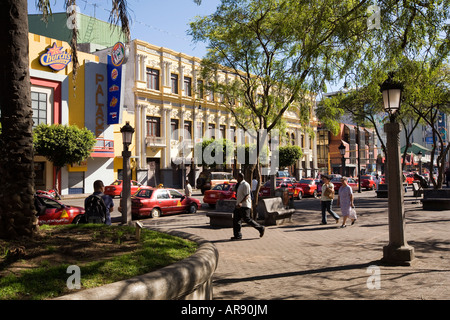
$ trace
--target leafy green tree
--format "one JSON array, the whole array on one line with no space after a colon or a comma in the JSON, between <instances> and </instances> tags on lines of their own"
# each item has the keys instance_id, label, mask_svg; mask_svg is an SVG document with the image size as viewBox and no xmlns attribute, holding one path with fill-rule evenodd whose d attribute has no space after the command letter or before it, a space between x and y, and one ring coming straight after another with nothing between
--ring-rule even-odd
<instances>
[{"instance_id":1,"label":"leafy green tree","mask_svg":"<svg viewBox=\"0 0 450 320\"><path fill-rule=\"evenodd\" d=\"M201 142L196 144L195 149L196 158L197 163L207 168L215 169L219 166L223 166L228 163L231 163L232 156L234 155L234 144L227 139L206 139Z\"/></svg>"},{"instance_id":2,"label":"leafy green tree","mask_svg":"<svg viewBox=\"0 0 450 320\"><path fill-rule=\"evenodd\" d=\"M280 146L279 149L279 164L280 168L287 167L294 165L298 160L302 158L303 154L302 149L298 146L292 145L288 145L286 146Z\"/></svg>"},{"instance_id":3,"label":"leafy green tree","mask_svg":"<svg viewBox=\"0 0 450 320\"><path fill-rule=\"evenodd\" d=\"M312 1L276 0L223 0L216 12L209 16L197 18L191 25L190 33L196 41L207 42L208 52L202 61L202 76L208 89L216 92L222 96L221 104L233 114L238 125L246 130L252 129L259 134L262 129L269 133L282 123L283 114L288 110L294 111L301 116L303 122L308 125L314 102L314 95L310 94L322 87L325 81L332 80L335 74L340 74L351 67L361 45L356 38L366 32L366 12L369 1L348 1L326 0ZM216 76L218 71L225 71L228 75L227 81L219 81ZM259 150L260 138L258 134L257 141Z\"/></svg>"},{"instance_id":4,"label":"leafy green tree","mask_svg":"<svg viewBox=\"0 0 450 320\"><path fill-rule=\"evenodd\" d=\"M3 0L0 12L0 40L5 46L5 50L0 50L0 85L0 100L2 131L0 146L1 157L0 166L0 238L15 238L19 236L31 236L37 231L38 226L34 204L34 174L32 129L33 125L32 116L28 48L28 21L27 0ZM112 7L110 18L112 22L121 22L121 29L129 40L129 32L128 5L126 0L112 0ZM74 77L78 68L77 47L77 36L78 30L74 27L71 45L73 55L74 71ZM50 0L36 0L36 5L43 13L44 18L51 14L51 5ZM66 8L76 4L76 0L65 0ZM201 4L201 0L194 0L196 4Z\"/></svg>"},{"instance_id":5,"label":"leafy green tree","mask_svg":"<svg viewBox=\"0 0 450 320\"><path fill-rule=\"evenodd\" d=\"M87 159L90 155L96 142L94 135L91 131L85 128L80 129L75 125L70 126L55 124L50 125L44 124L39 124L34 131L34 142L35 152L39 155L43 156L56 167L56 177L62 168L69 164L75 164ZM55 190L59 189L57 178L56 180Z\"/></svg>"}]
</instances>

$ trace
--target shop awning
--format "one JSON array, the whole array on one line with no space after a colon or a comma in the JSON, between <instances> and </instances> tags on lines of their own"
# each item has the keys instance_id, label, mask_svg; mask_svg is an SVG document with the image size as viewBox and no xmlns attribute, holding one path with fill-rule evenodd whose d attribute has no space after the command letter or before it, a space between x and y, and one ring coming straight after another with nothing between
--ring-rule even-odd
<instances>
[{"instance_id":1,"label":"shop awning","mask_svg":"<svg viewBox=\"0 0 450 320\"><path fill-rule=\"evenodd\" d=\"M415 154L416 156L421 150L422 154L423 154L431 152L433 150L428 149L417 143L412 143L411 146L408 147L407 152L407 153L411 153L411 152ZM405 149L405 146L401 148L401 153L404 153Z\"/></svg>"}]
</instances>

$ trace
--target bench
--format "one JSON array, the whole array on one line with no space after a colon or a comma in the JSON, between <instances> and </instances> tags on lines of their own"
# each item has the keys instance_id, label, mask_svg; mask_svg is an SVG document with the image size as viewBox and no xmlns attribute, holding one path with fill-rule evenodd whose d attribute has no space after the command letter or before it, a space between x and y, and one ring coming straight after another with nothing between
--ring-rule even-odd
<instances>
[{"instance_id":1,"label":"bench","mask_svg":"<svg viewBox=\"0 0 450 320\"><path fill-rule=\"evenodd\" d=\"M423 210L450 210L450 189L423 189L423 193L424 197L421 201L423 206Z\"/></svg>"},{"instance_id":2,"label":"bench","mask_svg":"<svg viewBox=\"0 0 450 320\"><path fill-rule=\"evenodd\" d=\"M216 228L233 228L233 212L236 205L236 200L224 200L222 199L217 201L216 206L216 210L207 213L206 216L210 218L210 226Z\"/></svg>"},{"instance_id":3,"label":"bench","mask_svg":"<svg viewBox=\"0 0 450 320\"><path fill-rule=\"evenodd\" d=\"M259 216L264 217L264 225L268 226L271 225L279 225L291 221L292 214L295 212L295 209L291 208L286 209L281 197L277 197L273 198L269 198L261 199L258 204L257 209Z\"/></svg>"}]
</instances>

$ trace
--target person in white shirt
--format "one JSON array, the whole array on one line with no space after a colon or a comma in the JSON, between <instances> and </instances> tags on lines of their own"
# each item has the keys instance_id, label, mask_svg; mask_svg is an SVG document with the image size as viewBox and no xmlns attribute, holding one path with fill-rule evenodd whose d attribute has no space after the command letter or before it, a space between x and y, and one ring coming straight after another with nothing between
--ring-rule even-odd
<instances>
[{"instance_id":1,"label":"person in white shirt","mask_svg":"<svg viewBox=\"0 0 450 320\"><path fill-rule=\"evenodd\" d=\"M233 232L234 236L230 240L238 240L242 239L241 229L243 220L250 225L259 231L261 237L263 237L265 231L265 227L261 225L252 219L250 215L251 211L252 203L250 194L251 190L249 183L245 181L243 173L239 173L237 178L238 184L236 195L236 207L233 213Z\"/></svg>"},{"instance_id":2,"label":"person in white shirt","mask_svg":"<svg viewBox=\"0 0 450 320\"><path fill-rule=\"evenodd\" d=\"M252 197L252 201L255 197L255 195L257 188L258 184L258 180L255 178L253 178L251 187Z\"/></svg>"},{"instance_id":3,"label":"person in white shirt","mask_svg":"<svg viewBox=\"0 0 450 320\"><path fill-rule=\"evenodd\" d=\"M188 197L192 196L192 188L190 184L188 179L186 179L185 188L185 193L186 197Z\"/></svg>"}]
</instances>

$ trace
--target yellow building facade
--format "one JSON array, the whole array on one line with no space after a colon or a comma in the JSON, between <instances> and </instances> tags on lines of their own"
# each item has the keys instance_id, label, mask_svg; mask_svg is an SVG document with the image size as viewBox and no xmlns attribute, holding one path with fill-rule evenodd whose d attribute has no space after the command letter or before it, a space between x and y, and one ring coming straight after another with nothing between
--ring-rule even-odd
<instances>
[{"instance_id":1,"label":"yellow building facade","mask_svg":"<svg viewBox=\"0 0 450 320\"><path fill-rule=\"evenodd\" d=\"M98 56L78 51L78 58L80 65L75 78L73 78L73 67L71 51L69 44L62 41L30 33L29 38L29 59L32 97L33 117L35 125L42 123L51 124L76 125L81 128L85 127L94 132L97 142L90 157L80 164L69 165L61 170L60 175L56 177L53 165L42 156L36 155L35 159L36 185L36 190L47 190L54 187L56 179L59 179L60 194L85 193L93 193L93 182L98 179L103 180L105 184L109 184L116 179L121 168L120 160L122 147L120 131L120 124L114 125L108 125L106 119L106 95L107 91L106 66L100 62ZM134 117L129 117L125 112L122 119L134 121Z\"/></svg>"},{"instance_id":2,"label":"yellow building facade","mask_svg":"<svg viewBox=\"0 0 450 320\"><path fill-rule=\"evenodd\" d=\"M155 186L161 183L168 187L183 187L184 177L189 177L193 186L199 174L199 168L193 164L193 152L195 144L201 142L203 138L226 138L238 144L257 142L239 130L232 114L222 104L220 95L202 90L202 80L200 74L201 59L165 48L155 46L140 40L133 40L129 45L129 54L126 66L125 82L124 112L135 129L135 139L133 163L137 180L142 183ZM309 130L304 130L297 113L289 110L284 116L287 126L286 135L288 143L301 146L305 157L299 161L291 173L299 178L305 176L313 176L317 166L316 161L316 140L314 132L317 130L316 119L312 118ZM220 72L216 76L218 82L232 81L233 74ZM100 60L104 62L104 53L99 52ZM227 165L226 169L230 172L231 167Z\"/></svg>"}]
</instances>

